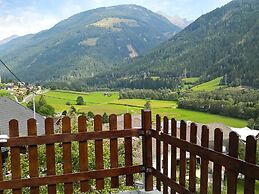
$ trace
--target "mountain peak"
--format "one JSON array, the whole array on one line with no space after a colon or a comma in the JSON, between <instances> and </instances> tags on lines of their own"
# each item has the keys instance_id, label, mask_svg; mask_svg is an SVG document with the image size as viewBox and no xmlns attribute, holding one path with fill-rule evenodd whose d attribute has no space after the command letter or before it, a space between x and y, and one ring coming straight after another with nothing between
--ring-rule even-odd
<instances>
[{"instance_id":1,"label":"mountain peak","mask_svg":"<svg viewBox=\"0 0 259 194\"><path fill-rule=\"evenodd\" d=\"M14 65L14 69L21 74L21 77L27 81L42 81L55 79L56 80L74 80L95 75L125 61L146 53L171 37L182 29L172 24L165 18L147 9L137 5L132 4L107 7L99 8L79 13L60 22L50 29L36 34L25 39L21 38L13 44L5 44L4 48L0 46L1 53L0 54L4 59Z\"/></svg>"}]
</instances>

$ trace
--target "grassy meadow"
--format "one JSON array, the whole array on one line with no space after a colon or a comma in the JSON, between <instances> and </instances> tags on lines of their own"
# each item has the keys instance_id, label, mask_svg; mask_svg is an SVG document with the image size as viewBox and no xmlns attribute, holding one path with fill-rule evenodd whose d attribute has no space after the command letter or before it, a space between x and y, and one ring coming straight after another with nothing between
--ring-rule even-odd
<instances>
[{"instance_id":1,"label":"grassy meadow","mask_svg":"<svg viewBox=\"0 0 259 194\"><path fill-rule=\"evenodd\" d=\"M206 82L202 84L195 86L191 89L194 91L212 91L220 88L223 86L220 86L220 82L222 78L223 77L219 77L215 79L208 82Z\"/></svg>"},{"instance_id":2,"label":"grassy meadow","mask_svg":"<svg viewBox=\"0 0 259 194\"><path fill-rule=\"evenodd\" d=\"M68 91L50 91L44 95L46 95L46 101L55 108L56 112L61 112L65 110L69 110L70 107L73 106L80 112L86 112L91 111L97 114L102 114L105 112L108 114L122 114L128 112L134 114L140 114L140 112L147 100L139 99L119 99L119 95L118 92L110 92L109 96L105 96L103 92L98 92L84 93ZM173 117L179 120L185 120L202 123L211 123L218 122L223 123L229 126L238 127L244 127L248 123L244 120L227 117L211 114L177 108L177 103L174 101L150 100L153 116L154 118L156 113L162 116L166 116ZM78 96L83 96L86 105L76 105L76 100ZM71 105L65 105L69 103Z\"/></svg>"}]
</instances>

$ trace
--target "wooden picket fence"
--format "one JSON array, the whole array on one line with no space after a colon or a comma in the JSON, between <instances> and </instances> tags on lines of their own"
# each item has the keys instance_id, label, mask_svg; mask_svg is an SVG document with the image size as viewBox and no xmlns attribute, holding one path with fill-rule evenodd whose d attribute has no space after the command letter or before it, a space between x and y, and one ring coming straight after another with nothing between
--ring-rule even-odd
<instances>
[{"instance_id":1,"label":"wooden picket fence","mask_svg":"<svg viewBox=\"0 0 259 194\"><path fill-rule=\"evenodd\" d=\"M28 120L28 136L24 137L19 137L18 121L14 120L10 121L10 138L5 144L1 144L0 146L10 148L11 164L11 180L3 180L2 164L0 161L0 193L8 189L12 189L13 193L22 193L22 188L29 187L31 193L39 193L39 187L48 185L48 193L57 193L57 184L64 183L64 193L70 194L74 192L73 183L80 182L81 193L90 191L90 187L89 180L93 179L96 180L96 190L102 190L104 187L104 178L111 178L111 188L119 188L119 176L126 176L126 186L134 186L133 174L144 173L145 178L144 182L146 191L151 191L155 188L164 193L194 193L199 192L202 194L208 193L208 161L213 162L213 193L221 193L222 189L221 168L225 167L227 171L227 193L232 194L237 193L237 180L239 172L245 176L245 181L244 194L255 194L255 180L259 180L259 167L256 163L256 141L254 137L248 136L246 143L246 154L245 161L238 159L238 151L239 139L236 133L231 132L229 136L229 151L228 155L222 154L222 144L223 134L220 129L215 129L214 150L208 148L209 140L209 129L205 126L202 127L202 145L197 145L197 126L192 122L190 129L190 141L186 140L187 124L181 120L180 131L180 137L177 136L177 124L175 119L171 119L171 125L170 127L168 117L164 117L162 123L159 115L156 116L156 127L152 128L152 116L151 111L142 111L142 124L141 128L132 128L132 119L130 114L124 114L124 130L117 130L117 116L112 114L109 118L109 131L102 131L102 118L98 115L94 117L94 132L87 131L87 120L85 116L78 117L78 133L71 133L71 125L70 120L67 116L62 119L62 133L54 133L54 127L53 119L49 118L45 120L45 135L37 136L36 121L33 119ZM143 164L137 165L133 165L133 148L132 137L141 138L142 144L142 148ZM38 145L46 145L47 176L39 176L38 149ZM29 178L21 178L21 166L20 151L22 146L28 146L29 174ZM60 175L56 173L55 150L55 144L61 143L63 150L63 174ZM71 142L79 142L79 150L80 172L74 172L72 164ZM95 170L89 170L88 151L88 140L94 140L95 144ZM104 170L103 147L104 139L110 140L110 168ZM125 147L125 167L119 167L118 162L118 139L124 139ZM196 171L197 166L196 161L197 156L201 158L201 169L200 182L197 182ZM179 177L177 177L177 148L180 149ZM170 148L171 154L171 163L168 162L168 152ZM190 152L190 158L187 163L186 152ZM167 172L169 164L171 168L171 172ZM185 180L188 173L188 180ZM156 181L152 180L155 176Z\"/></svg>"}]
</instances>

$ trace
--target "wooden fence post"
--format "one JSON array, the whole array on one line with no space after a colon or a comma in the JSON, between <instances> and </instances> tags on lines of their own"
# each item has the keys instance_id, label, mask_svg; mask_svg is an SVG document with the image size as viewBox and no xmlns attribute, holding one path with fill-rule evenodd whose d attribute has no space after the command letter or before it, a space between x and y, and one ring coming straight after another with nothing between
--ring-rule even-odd
<instances>
[{"instance_id":1,"label":"wooden fence post","mask_svg":"<svg viewBox=\"0 0 259 194\"><path fill-rule=\"evenodd\" d=\"M147 110L142 110L142 119L143 117L142 124L144 132L144 137L143 142L144 146L144 161L143 161L145 169L145 191L152 191L153 189L153 178L151 170L152 168L152 141L151 132L150 130L152 127L151 111Z\"/></svg>"},{"instance_id":2,"label":"wooden fence post","mask_svg":"<svg viewBox=\"0 0 259 194\"><path fill-rule=\"evenodd\" d=\"M245 161L252 164L256 164L256 144L257 144L256 140L254 136L248 136L246 139L246 146ZM249 175L246 175L245 177L244 194L254 194L255 192L255 179L249 177Z\"/></svg>"},{"instance_id":3,"label":"wooden fence post","mask_svg":"<svg viewBox=\"0 0 259 194\"><path fill-rule=\"evenodd\" d=\"M156 168L160 173L161 171L161 143L157 138L156 140ZM161 117L158 115L156 115L156 131L160 132L161 130ZM161 180L158 178L156 178L156 184L157 190L161 191Z\"/></svg>"},{"instance_id":4,"label":"wooden fence post","mask_svg":"<svg viewBox=\"0 0 259 194\"><path fill-rule=\"evenodd\" d=\"M227 170L227 194L236 193L237 189L237 182L238 172L234 172L228 169ZM237 133L232 131L229 135L229 156L237 158L238 156L239 137L237 134L235 134Z\"/></svg>"},{"instance_id":5,"label":"wooden fence post","mask_svg":"<svg viewBox=\"0 0 259 194\"><path fill-rule=\"evenodd\" d=\"M21 179L21 174L20 157L20 147L16 146L14 147L10 146L11 165L12 179ZM17 120L11 120L9 123L9 134L10 138L17 137L19 137L19 133L18 122ZM12 190L13 194L22 194L22 189L14 189Z\"/></svg>"}]
</instances>

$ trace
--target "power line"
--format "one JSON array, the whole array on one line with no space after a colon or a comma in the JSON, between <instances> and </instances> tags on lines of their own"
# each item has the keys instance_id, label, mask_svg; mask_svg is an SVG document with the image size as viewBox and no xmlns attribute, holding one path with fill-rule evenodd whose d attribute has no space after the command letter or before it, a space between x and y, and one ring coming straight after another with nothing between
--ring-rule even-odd
<instances>
[{"instance_id":1,"label":"power line","mask_svg":"<svg viewBox=\"0 0 259 194\"><path fill-rule=\"evenodd\" d=\"M0 61L7 70L20 82L22 83L22 82L11 70L0 58Z\"/></svg>"},{"instance_id":2,"label":"power line","mask_svg":"<svg viewBox=\"0 0 259 194\"><path fill-rule=\"evenodd\" d=\"M0 58L0 61L5 68L15 77L15 79L28 89L29 89L27 85L26 87L26 83L25 85L24 82L21 81L21 79L8 67ZM63 100L70 101L77 101L75 100L67 99L58 97L50 96L43 94L38 94L33 91L31 92L35 95L39 95L47 97L52 98Z\"/></svg>"}]
</instances>

